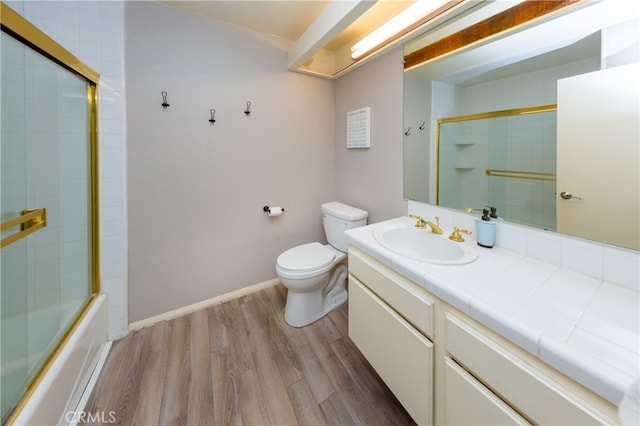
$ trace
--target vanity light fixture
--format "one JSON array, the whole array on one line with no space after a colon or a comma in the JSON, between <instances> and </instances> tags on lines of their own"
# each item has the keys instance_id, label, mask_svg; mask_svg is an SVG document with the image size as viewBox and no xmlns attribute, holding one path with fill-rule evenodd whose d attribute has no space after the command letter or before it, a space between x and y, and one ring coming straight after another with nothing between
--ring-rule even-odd
<instances>
[{"instance_id":1,"label":"vanity light fixture","mask_svg":"<svg viewBox=\"0 0 640 426\"><path fill-rule=\"evenodd\" d=\"M422 20L430 14L450 2L450 7L460 2L459 1L441 0L417 0L416 2L375 30L370 34L355 44L350 48L352 58L357 59L374 49L386 44L404 35L418 26L423 24Z\"/></svg>"}]
</instances>

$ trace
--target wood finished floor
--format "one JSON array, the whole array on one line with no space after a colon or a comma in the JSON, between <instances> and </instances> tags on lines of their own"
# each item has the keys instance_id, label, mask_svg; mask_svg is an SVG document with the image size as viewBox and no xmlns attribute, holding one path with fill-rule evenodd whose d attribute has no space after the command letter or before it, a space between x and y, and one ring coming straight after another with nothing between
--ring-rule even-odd
<instances>
[{"instance_id":1,"label":"wood finished floor","mask_svg":"<svg viewBox=\"0 0 640 426\"><path fill-rule=\"evenodd\" d=\"M286 289L279 285L222 304L130 333L127 337L114 342L103 369L85 408L94 418L129 425L415 425L413 421L347 336L347 304L307 327L293 328L287 325L283 317Z\"/></svg>"}]
</instances>

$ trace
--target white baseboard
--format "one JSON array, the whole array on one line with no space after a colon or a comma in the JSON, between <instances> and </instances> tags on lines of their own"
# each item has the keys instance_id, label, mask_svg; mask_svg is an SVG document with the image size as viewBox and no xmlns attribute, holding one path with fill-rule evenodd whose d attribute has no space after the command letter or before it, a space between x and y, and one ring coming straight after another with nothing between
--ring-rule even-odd
<instances>
[{"instance_id":1,"label":"white baseboard","mask_svg":"<svg viewBox=\"0 0 640 426\"><path fill-rule=\"evenodd\" d=\"M280 281L277 277L260 283L237 290L183 307L161 314L129 324L129 331L138 330L155 324L161 322L189 314L201 309L207 308L211 306L235 299L242 296L268 288L280 284Z\"/></svg>"}]
</instances>

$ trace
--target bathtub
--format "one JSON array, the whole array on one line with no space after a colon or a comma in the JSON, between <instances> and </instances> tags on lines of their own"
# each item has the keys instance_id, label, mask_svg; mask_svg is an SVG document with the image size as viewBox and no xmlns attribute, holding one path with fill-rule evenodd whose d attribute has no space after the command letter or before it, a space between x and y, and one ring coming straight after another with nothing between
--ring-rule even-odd
<instances>
[{"instance_id":1,"label":"bathtub","mask_svg":"<svg viewBox=\"0 0 640 426\"><path fill-rule=\"evenodd\" d=\"M11 339L11 344L2 347L2 379L13 374L24 375L27 369L29 377L32 377L55 347L50 346L61 340L68 325L72 323L74 317L78 315L78 309L87 302L82 300L77 300L67 303L29 311L28 315L23 314L9 317L2 317L2 332L17 334ZM24 351L29 348L28 358L24 356ZM28 323L29 334L25 332Z\"/></svg>"},{"instance_id":2,"label":"bathtub","mask_svg":"<svg viewBox=\"0 0 640 426\"><path fill-rule=\"evenodd\" d=\"M74 413L78 410L78 406L92 377L97 375L108 350L107 331L107 307L105 294L94 297L85 310L80 319L54 357L52 362L45 368L39 379L35 383L35 387L28 398L24 401L13 421L17 425L29 425L34 424L49 425L70 423ZM37 313L37 317L43 321L59 321L58 317L47 319L47 311ZM50 316L59 315L57 311L49 311ZM22 362L17 359L16 363Z\"/></svg>"}]
</instances>

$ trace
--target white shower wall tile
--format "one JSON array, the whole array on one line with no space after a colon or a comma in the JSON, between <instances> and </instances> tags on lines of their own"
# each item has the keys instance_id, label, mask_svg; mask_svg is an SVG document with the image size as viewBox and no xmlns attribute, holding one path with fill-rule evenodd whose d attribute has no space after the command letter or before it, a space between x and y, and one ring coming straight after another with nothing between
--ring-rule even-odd
<instances>
[{"instance_id":1,"label":"white shower wall tile","mask_svg":"<svg viewBox=\"0 0 640 426\"><path fill-rule=\"evenodd\" d=\"M128 327L127 318L126 298L121 304L117 305L116 306L114 301L109 299L113 299L113 297L108 297L108 301L109 306L108 310L110 338L114 340L123 337L127 334Z\"/></svg>"},{"instance_id":2,"label":"white shower wall tile","mask_svg":"<svg viewBox=\"0 0 640 426\"><path fill-rule=\"evenodd\" d=\"M92 1L87 2L80 2L79 7L78 21L81 40L85 39L81 36L86 36L90 33L95 34L95 39L91 39L97 46L100 42L99 34L101 27L100 10L98 2Z\"/></svg>"},{"instance_id":3,"label":"white shower wall tile","mask_svg":"<svg viewBox=\"0 0 640 426\"><path fill-rule=\"evenodd\" d=\"M123 190L124 185L122 177L110 178L102 177L103 184L100 190L101 190L100 199L101 208L114 207L122 207L121 194Z\"/></svg>"},{"instance_id":4,"label":"white shower wall tile","mask_svg":"<svg viewBox=\"0 0 640 426\"><path fill-rule=\"evenodd\" d=\"M123 175L124 171L124 167L122 162L117 163L113 162L109 164L109 168L105 170L101 171L101 176L103 179L112 178L119 178ZM103 150L103 156L109 155L105 151L109 150ZM120 152L116 152L113 154L117 154ZM103 164L107 164L106 160ZM120 157L122 156L117 156Z\"/></svg>"},{"instance_id":5,"label":"white shower wall tile","mask_svg":"<svg viewBox=\"0 0 640 426\"><path fill-rule=\"evenodd\" d=\"M100 105L100 116L102 120L108 119L109 120L117 120L121 122L121 118L123 115L123 108L120 100L116 101L112 100L103 100Z\"/></svg>"},{"instance_id":6,"label":"white shower wall tile","mask_svg":"<svg viewBox=\"0 0 640 426\"><path fill-rule=\"evenodd\" d=\"M110 236L102 236L101 241L101 245L105 251L113 250L114 251L120 252L124 250L126 241L122 235L112 235Z\"/></svg>"},{"instance_id":7,"label":"white shower wall tile","mask_svg":"<svg viewBox=\"0 0 640 426\"><path fill-rule=\"evenodd\" d=\"M101 148L103 152L108 149L112 149L117 148L121 149L124 147L122 137L122 135L101 134L100 141Z\"/></svg>"},{"instance_id":8,"label":"white shower wall tile","mask_svg":"<svg viewBox=\"0 0 640 426\"><path fill-rule=\"evenodd\" d=\"M100 64L101 74L107 77L114 77L121 76L122 74L121 64L112 61L108 61L103 59Z\"/></svg>"},{"instance_id":9,"label":"white shower wall tile","mask_svg":"<svg viewBox=\"0 0 640 426\"><path fill-rule=\"evenodd\" d=\"M123 127L122 120L106 119L101 115L100 118L100 131L105 133L122 135L123 131Z\"/></svg>"},{"instance_id":10,"label":"white shower wall tile","mask_svg":"<svg viewBox=\"0 0 640 426\"><path fill-rule=\"evenodd\" d=\"M108 294L109 314L109 335L112 339L126 334L128 322L126 304L127 283L126 278L126 246L124 164L124 94L123 71L124 62L123 35L123 2L108 0L85 1L74 0L70 1L8 1L8 5L100 74L101 78L98 89L99 97L99 120L100 168L101 246L101 272L102 292ZM73 245L69 244L66 249L72 249Z\"/></svg>"},{"instance_id":11,"label":"white shower wall tile","mask_svg":"<svg viewBox=\"0 0 640 426\"><path fill-rule=\"evenodd\" d=\"M124 212L120 206L115 206L113 207L103 207L100 211L101 216L101 220L105 221L116 222L123 222L124 218Z\"/></svg>"}]
</instances>

